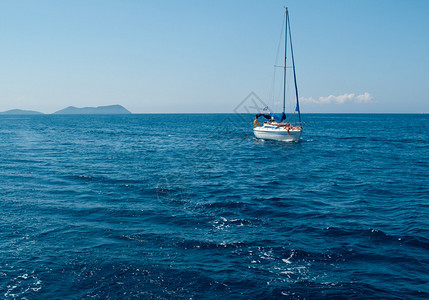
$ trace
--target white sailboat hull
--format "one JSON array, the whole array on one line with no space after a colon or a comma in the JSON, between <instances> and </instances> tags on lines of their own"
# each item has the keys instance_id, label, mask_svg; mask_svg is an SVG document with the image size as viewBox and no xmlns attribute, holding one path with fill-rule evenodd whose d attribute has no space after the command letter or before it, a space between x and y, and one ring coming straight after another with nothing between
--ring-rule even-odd
<instances>
[{"instance_id":1,"label":"white sailboat hull","mask_svg":"<svg viewBox=\"0 0 429 300\"><path fill-rule=\"evenodd\" d=\"M302 129L294 129L288 130L284 128L278 127L272 127L258 126L253 129L256 138L267 140L272 140L288 142L295 142L299 141L302 131Z\"/></svg>"}]
</instances>

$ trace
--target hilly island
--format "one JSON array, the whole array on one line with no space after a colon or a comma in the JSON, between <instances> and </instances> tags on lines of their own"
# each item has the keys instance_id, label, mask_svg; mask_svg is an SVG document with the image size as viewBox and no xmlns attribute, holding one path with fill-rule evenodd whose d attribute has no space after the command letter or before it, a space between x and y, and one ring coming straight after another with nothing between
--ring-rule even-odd
<instances>
[{"instance_id":1,"label":"hilly island","mask_svg":"<svg viewBox=\"0 0 429 300\"><path fill-rule=\"evenodd\" d=\"M132 113L121 105L108 105L110 106L87 107L79 108L72 106L62 109L53 113L58 115L83 114L130 114ZM12 109L14 110L9 110L4 112L0 112L1 115L40 115L44 113L28 110Z\"/></svg>"},{"instance_id":2,"label":"hilly island","mask_svg":"<svg viewBox=\"0 0 429 300\"><path fill-rule=\"evenodd\" d=\"M12 109L4 112L0 112L1 115L40 115L44 113L42 113L37 111L27 110L16 109Z\"/></svg>"}]
</instances>

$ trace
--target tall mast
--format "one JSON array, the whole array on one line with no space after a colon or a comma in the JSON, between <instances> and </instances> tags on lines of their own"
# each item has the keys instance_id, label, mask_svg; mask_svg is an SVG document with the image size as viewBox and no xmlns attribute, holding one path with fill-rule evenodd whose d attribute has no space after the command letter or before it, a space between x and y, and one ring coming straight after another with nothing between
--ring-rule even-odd
<instances>
[{"instance_id":1,"label":"tall mast","mask_svg":"<svg viewBox=\"0 0 429 300\"><path fill-rule=\"evenodd\" d=\"M285 7L285 45L284 64L284 82L283 91L284 89L283 98L283 113L285 113L285 107L286 89L286 66L287 48L287 32L288 26L287 28L288 18L288 14L287 7Z\"/></svg>"},{"instance_id":2,"label":"tall mast","mask_svg":"<svg viewBox=\"0 0 429 300\"><path fill-rule=\"evenodd\" d=\"M295 90L296 100L296 109L295 109L298 113L299 118L299 122L301 122L300 110L299 105L299 101L297 84L295 67L293 51L292 40L290 26L290 22L291 21L287 20L287 24L288 24L290 42L291 52L292 63L294 79ZM285 17L288 19L288 16Z\"/></svg>"}]
</instances>

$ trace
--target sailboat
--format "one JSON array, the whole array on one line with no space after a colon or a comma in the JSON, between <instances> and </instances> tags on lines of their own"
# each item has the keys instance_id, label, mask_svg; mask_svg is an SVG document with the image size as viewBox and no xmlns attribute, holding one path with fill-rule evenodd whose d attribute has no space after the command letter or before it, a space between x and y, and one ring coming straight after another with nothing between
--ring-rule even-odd
<instances>
[{"instance_id":1,"label":"sailboat","mask_svg":"<svg viewBox=\"0 0 429 300\"><path fill-rule=\"evenodd\" d=\"M282 113L263 113L255 115L255 119L253 123L255 128L253 130L256 138L267 140L272 140L290 142L298 142L302 133L303 127L303 123L301 122L301 118L298 95L298 91L296 79L295 65L293 51L291 34L289 16L287 6L285 9L285 42L284 57L283 92L283 109ZM296 108L295 110L298 114L298 122L293 122L291 125L287 119L285 111L286 87L286 72L288 33L289 35L292 65L296 100ZM260 125L259 120L260 117L264 117L267 121Z\"/></svg>"}]
</instances>

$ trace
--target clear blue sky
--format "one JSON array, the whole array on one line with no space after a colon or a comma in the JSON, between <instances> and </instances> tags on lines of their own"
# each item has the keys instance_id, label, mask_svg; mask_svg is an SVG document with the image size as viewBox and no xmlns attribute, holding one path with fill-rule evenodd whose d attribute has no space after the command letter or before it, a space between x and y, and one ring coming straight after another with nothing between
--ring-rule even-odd
<instances>
[{"instance_id":1,"label":"clear blue sky","mask_svg":"<svg viewBox=\"0 0 429 300\"><path fill-rule=\"evenodd\" d=\"M269 1L227 0L208 1L190 0L174 1L138 0L10 1L0 1L0 111L16 108L37 110L50 113L70 105L77 107L121 104L135 113L158 112L231 112L252 90L269 104L279 102L271 96L273 72L283 19L283 6L289 6L302 111L311 112L429 112L429 0L398 1L392 0L330 0L326 1L312 0Z\"/></svg>"}]
</instances>

